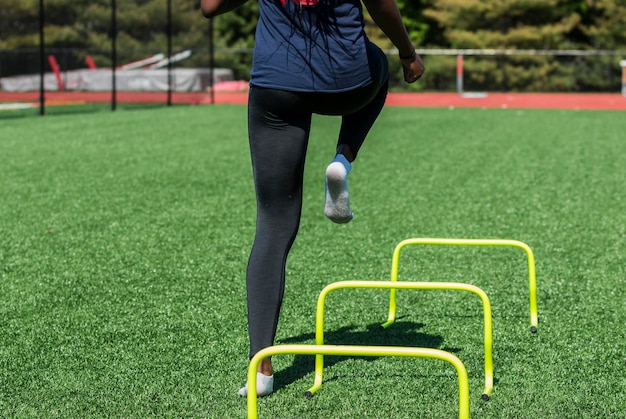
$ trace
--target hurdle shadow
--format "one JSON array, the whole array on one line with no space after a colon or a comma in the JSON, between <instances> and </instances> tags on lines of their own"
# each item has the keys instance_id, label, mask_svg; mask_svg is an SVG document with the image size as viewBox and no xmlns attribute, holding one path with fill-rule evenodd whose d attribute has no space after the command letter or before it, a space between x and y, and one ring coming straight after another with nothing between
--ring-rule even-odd
<instances>
[{"instance_id":1,"label":"hurdle shadow","mask_svg":"<svg viewBox=\"0 0 626 419\"><path fill-rule=\"evenodd\" d=\"M418 331L424 327L424 323L419 323L407 321L403 321L401 316L389 329L382 329L379 323L369 324L364 331L362 326L351 325L342 327L338 329L324 332L324 343L332 345L379 346L393 346L416 347L439 349L454 353L460 353L462 349L442 347L444 340L442 336L428 334ZM315 371L315 356L296 355L291 365L283 370L275 372L275 390L278 390L301 378ZM381 357L366 357L324 356L324 367L326 368L349 359L357 359L372 362ZM309 333L279 340L279 344L302 344L315 340L315 333ZM325 381L331 381L335 378L329 377Z\"/></svg>"}]
</instances>

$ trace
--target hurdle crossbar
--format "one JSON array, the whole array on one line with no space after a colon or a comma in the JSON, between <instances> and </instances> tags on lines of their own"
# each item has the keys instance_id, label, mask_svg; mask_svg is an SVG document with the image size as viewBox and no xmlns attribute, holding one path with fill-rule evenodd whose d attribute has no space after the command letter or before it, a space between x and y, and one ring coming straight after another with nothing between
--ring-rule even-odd
<instances>
[{"instance_id":1,"label":"hurdle crossbar","mask_svg":"<svg viewBox=\"0 0 626 419\"><path fill-rule=\"evenodd\" d=\"M259 363L264 359L274 355L290 354L303 355L326 355L379 357L383 356L414 357L437 359L451 363L455 367L458 377L459 399L459 419L469 419L469 387L467 373L465 366L456 356L448 352L436 349L424 348L364 346L318 345L279 345L266 348L255 354L251 359L248 370L248 394L247 399L248 419L258 419L258 411L256 389L256 376Z\"/></svg>"},{"instance_id":2,"label":"hurdle crossbar","mask_svg":"<svg viewBox=\"0 0 626 419\"><path fill-rule=\"evenodd\" d=\"M341 281L330 284L323 289L318 298L316 314L316 345L324 345L324 310L326 297L332 290L356 288L365 289L395 289L452 290L469 292L479 296L483 306L484 330L484 352L485 386L481 397L485 401L489 400L493 387L493 362L492 358L493 336L492 315L490 302L488 297L484 291L473 285L460 283L442 282L401 282L379 281ZM321 388L323 378L324 358L323 354L317 354L315 361L315 377L313 386L304 394L309 398Z\"/></svg>"},{"instance_id":3,"label":"hurdle crossbar","mask_svg":"<svg viewBox=\"0 0 626 419\"><path fill-rule=\"evenodd\" d=\"M489 246L512 247L520 248L524 250L527 256L530 309L530 329L532 333L536 333L538 326L537 297L536 299L536 272L534 255L530 247L526 244L520 241L514 240L488 239L453 239L431 238L414 238L401 241L394 250L392 261L391 276L391 282L398 281L398 274L400 253L403 248L410 245L438 245L461 246ZM396 316L396 289L390 289L390 298L388 320L381 325L384 329L394 323Z\"/></svg>"}]
</instances>

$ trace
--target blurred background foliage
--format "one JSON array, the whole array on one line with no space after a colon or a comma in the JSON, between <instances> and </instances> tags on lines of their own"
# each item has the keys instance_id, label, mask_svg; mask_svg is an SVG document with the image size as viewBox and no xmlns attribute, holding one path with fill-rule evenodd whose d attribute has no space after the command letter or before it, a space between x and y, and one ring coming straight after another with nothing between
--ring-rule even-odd
<instances>
[{"instance_id":1,"label":"blurred background foliage","mask_svg":"<svg viewBox=\"0 0 626 419\"><path fill-rule=\"evenodd\" d=\"M586 50L626 51L626 0L396 0L416 48L423 49ZM620 87L620 55L565 57L550 55L506 55L465 57L465 83L475 89L521 91L615 91ZM84 68L85 56L91 56L100 67L111 66L112 0L44 0L45 20L45 44L47 53L59 54L62 69ZM116 45L119 64L167 51L167 0L121 0L117 4L117 36ZM38 72L38 61L36 53L39 43L39 0L3 0L0 12L0 77ZM213 21L215 66L234 69L237 79L248 79L259 3L253 0L231 13L216 17ZM177 65L189 67L209 67L210 23L200 14L200 1L171 0L171 41L174 52L190 49L195 53ZM456 88L456 57L433 54L423 54L428 69L421 84L411 85L411 89L452 90ZM373 23L366 12L367 35L382 48L393 51L394 47ZM392 88L406 88L400 80L399 64L391 52L390 59L393 75Z\"/></svg>"}]
</instances>

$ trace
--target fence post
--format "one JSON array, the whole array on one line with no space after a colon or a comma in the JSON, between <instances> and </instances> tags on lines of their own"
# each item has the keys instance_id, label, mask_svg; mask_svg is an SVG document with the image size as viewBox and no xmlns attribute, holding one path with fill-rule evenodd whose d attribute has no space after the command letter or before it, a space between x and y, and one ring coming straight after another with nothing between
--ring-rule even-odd
<instances>
[{"instance_id":1,"label":"fence post","mask_svg":"<svg viewBox=\"0 0 626 419\"><path fill-rule=\"evenodd\" d=\"M626 96L626 60L623 60L619 62L622 69L622 87L621 91L622 95Z\"/></svg>"},{"instance_id":2,"label":"fence post","mask_svg":"<svg viewBox=\"0 0 626 419\"><path fill-rule=\"evenodd\" d=\"M111 81L112 85L111 94L111 110L116 111L117 99L116 74L117 60L116 38L117 34L117 25L116 12L117 6L116 0L111 0L111 42L112 54L111 75L112 79Z\"/></svg>"},{"instance_id":3,"label":"fence post","mask_svg":"<svg viewBox=\"0 0 626 419\"><path fill-rule=\"evenodd\" d=\"M40 90L39 94L40 110L40 114L42 117L45 113L45 56L44 33L45 13L44 4L44 0L39 0L39 53L40 75Z\"/></svg>"},{"instance_id":4,"label":"fence post","mask_svg":"<svg viewBox=\"0 0 626 419\"><path fill-rule=\"evenodd\" d=\"M213 19L208 19L209 43L209 55L210 77L210 86L209 84L210 92L210 104L215 104L215 95L214 86L215 82L214 77L215 72L214 70L215 64L214 41L214 26Z\"/></svg>"},{"instance_id":5,"label":"fence post","mask_svg":"<svg viewBox=\"0 0 626 419\"><path fill-rule=\"evenodd\" d=\"M167 0L166 19L167 50L168 61L167 66L167 82L168 86L167 95L167 107L172 105L172 43L172 4L171 0Z\"/></svg>"},{"instance_id":6,"label":"fence post","mask_svg":"<svg viewBox=\"0 0 626 419\"><path fill-rule=\"evenodd\" d=\"M463 64L463 55L459 54L458 56L457 54L457 90L458 94L463 95L463 71L464 73Z\"/></svg>"}]
</instances>

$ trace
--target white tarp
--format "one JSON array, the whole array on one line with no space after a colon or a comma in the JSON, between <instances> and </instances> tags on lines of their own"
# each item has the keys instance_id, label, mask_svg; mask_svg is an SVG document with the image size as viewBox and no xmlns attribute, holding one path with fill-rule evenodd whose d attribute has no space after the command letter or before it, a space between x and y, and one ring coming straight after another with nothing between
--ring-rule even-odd
<instances>
[{"instance_id":1,"label":"white tarp","mask_svg":"<svg viewBox=\"0 0 626 419\"><path fill-rule=\"evenodd\" d=\"M211 85L210 80L213 73L214 85L221 82L234 80L233 70L218 68L213 70L202 68L176 68L171 71L172 91L179 92L199 92L206 91ZM168 69L154 69L138 70L122 70L116 71L116 91L168 91ZM66 91L112 91L112 75L110 69L92 69L67 71L60 74ZM0 79L0 89L7 92L15 92L38 91L40 87L40 75L21 76L7 77ZM46 91L55 91L59 90L56 76L52 73L46 73L44 77L44 87Z\"/></svg>"}]
</instances>

